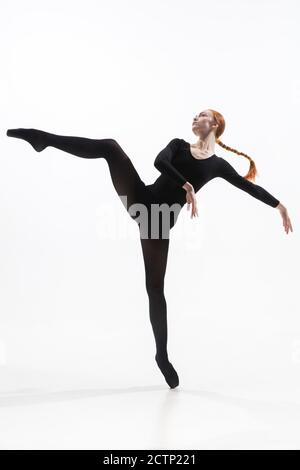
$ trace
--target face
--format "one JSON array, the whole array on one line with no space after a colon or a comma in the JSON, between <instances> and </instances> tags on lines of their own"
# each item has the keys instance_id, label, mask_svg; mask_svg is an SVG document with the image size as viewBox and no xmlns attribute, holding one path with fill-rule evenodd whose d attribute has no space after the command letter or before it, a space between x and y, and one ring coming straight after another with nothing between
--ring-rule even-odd
<instances>
[{"instance_id":1,"label":"face","mask_svg":"<svg viewBox=\"0 0 300 470\"><path fill-rule=\"evenodd\" d=\"M209 110L204 110L195 116L193 120L192 126L192 130L194 134L202 138L205 138L211 131L215 131L217 127L217 126L214 120L213 113Z\"/></svg>"}]
</instances>

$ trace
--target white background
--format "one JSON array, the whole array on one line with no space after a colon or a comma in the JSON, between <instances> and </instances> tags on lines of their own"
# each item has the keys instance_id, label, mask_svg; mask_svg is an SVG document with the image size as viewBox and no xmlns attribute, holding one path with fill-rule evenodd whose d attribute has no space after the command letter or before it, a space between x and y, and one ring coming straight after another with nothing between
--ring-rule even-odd
<instances>
[{"instance_id":1,"label":"white background","mask_svg":"<svg viewBox=\"0 0 300 470\"><path fill-rule=\"evenodd\" d=\"M290 0L140 1L36 1L2 1L0 18L1 52L1 125L0 218L1 222L0 411L0 445L2 449L75 448L109 449L299 448L300 406L299 230L299 124L300 82L298 54L299 36L299 2ZM50 147L38 154L27 142L5 136L8 128L29 127L63 135L116 139L132 160L144 183L151 184L160 174L152 164L157 154L174 136L196 143L191 127L193 115L209 107L222 113L227 123L222 142L253 157L259 173L256 183L264 187L287 207L295 232L286 234L278 211L217 177L197 193L199 217L191 220L185 205L171 234L165 289L168 311L169 356L180 377L180 387L170 391L154 360L155 348L149 314L138 228L125 211L111 183L108 167L104 159L82 159ZM248 160L216 145L215 154L227 159L243 176L248 171ZM107 221L118 223L109 233Z\"/></svg>"}]
</instances>

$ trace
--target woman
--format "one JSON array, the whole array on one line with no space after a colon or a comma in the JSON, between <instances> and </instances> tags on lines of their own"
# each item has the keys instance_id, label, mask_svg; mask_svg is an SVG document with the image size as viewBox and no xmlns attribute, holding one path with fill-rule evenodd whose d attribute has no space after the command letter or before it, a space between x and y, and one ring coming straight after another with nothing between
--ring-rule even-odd
<instances>
[{"instance_id":1,"label":"woman","mask_svg":"<svg viewBox=\"0 0 300 470\"><path fill-rule=\"evenodd\" d=\"M199 140L194 144L190 144L183 139L173 138L157 156L153 164L161 173L153 184L147 185L142 181L132 162L116 140L110 138L102 139L92 139L83 137L58 135L35 129L8 129L6 135L26 140L39 152L50 146L83 158L104 158L108 165L113 186L132 219L138 224L145 271L146 288L149 299L149 313L156 344L155 359L170 388L175 388L179 383L178 374L168 359L167 346L167 307L164 295L164 281L168 254L170 229L175 225L180 211L186 202L188 211L191 205L191 218L198 216L197 204L195 194L203 186L214 177L222 177L232 184L272 207L279 209L286 232L293 231L287 210L282 203L263 188L251 182L257 174L255 163L250 157L223 144L219 139L225 128L225 122L223 116L215 110L207 109L196 116L193 121L192 130ZM215 141L224 148L249 159L250 167L246 177L240 176L229 163L215 154Z\"/></svg>"}]
</instances>

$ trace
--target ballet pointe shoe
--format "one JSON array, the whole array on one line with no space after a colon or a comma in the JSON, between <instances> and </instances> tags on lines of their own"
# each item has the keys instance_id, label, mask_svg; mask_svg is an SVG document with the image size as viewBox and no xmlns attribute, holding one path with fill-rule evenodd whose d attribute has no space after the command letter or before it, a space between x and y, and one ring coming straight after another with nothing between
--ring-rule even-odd
<instances>
[{"instance_id":1,"label":"ballet pointe shoe","mask_svg":"<svg viewBox=\"0 0 300 470\"><path fill-rule=\"evenodd\" d=\"M178 386L179 384L179 378L177 373L173 366L169 361L168 359L160 357L156 353L155 358L157 364L165 378L166 381L170 388L172 389Z\"/></svg>"},{"instance_id":2,"label":"ballet pointe shoe","mask_svg":"<svg viewBox=\"0 0 300 470\"><path fill-rule=\"evenodd\" d=\"M40 152L46 148L47 146L45 137L46 133L42 131L35 129L17 128L15 129L8 129L6 133L7 136L12 137L19 138L24 140L31 144L32 147L38 152Z\"/></svg>"}]
</instances>

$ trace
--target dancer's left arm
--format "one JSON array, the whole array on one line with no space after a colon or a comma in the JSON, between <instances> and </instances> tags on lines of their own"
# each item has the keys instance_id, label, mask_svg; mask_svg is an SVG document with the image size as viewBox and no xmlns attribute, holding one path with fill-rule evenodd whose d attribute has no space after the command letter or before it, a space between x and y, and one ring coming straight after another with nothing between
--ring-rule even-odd
<instances>
[{"instance_id":1,"label":"dancer's left arm","mask_svg":"<svg viewBox=\"0 0 300 470\"><path fill-rule=\"evenodd\" d=\"M246 179L242 176L234 169L232 165L224 159L219 157L219 163L220 163L218 176L221 177L229 182L233 185L246 192L257 199L274 208L278 209L281 215L286 233L290 230L293 231L291 223L286 207L275 197L262 187Z\"/></svg>"}]
</instances>

